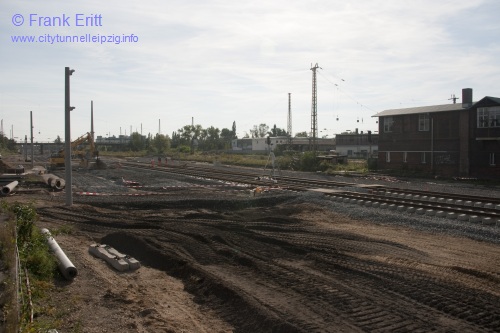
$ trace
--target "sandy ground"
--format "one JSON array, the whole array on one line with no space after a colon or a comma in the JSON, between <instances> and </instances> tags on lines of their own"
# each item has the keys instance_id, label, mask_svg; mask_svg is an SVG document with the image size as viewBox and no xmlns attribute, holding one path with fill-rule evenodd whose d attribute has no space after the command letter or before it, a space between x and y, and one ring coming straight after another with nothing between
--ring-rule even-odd
<instances>
[{"instance_id":1,"label":"sandy ground","mask_svg":"<svg viewBox=\"0 0 500 333\"><path fill-rule=\"evenodd\" d=\"M63 282L59 283L54 291L47 307L61 313L61 324L58 332L69 332L81 330L85 332L232 332L232 327L221 320L212 311L202 308L194 302L193 296L184 290L182 281L172 277L161 271L143 265L138 271L119 273L102 260L94 257L88 253L88 247L92 242L89 238L75 235L62 235L57 237L58 242L78 269L78 276L71 283Z\"/></svg>"}]
</instances>

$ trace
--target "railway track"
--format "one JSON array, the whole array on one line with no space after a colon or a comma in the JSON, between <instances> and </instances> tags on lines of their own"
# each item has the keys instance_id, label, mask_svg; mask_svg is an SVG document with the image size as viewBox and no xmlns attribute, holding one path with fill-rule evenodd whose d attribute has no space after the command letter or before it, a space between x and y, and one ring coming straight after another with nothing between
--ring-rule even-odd
<instances>
[{"instance_id":1,"label":"railway track","mask_svg":"<svg viewBox=\"0 0 500 333\"><path fill-rule=\"evenodd\" d=\"M283 189L294 191L315 191L323 193L333 200L370 207L451 219L457 219L474 223L483 223L489 225L500 225L500 197L470 195L399 188L379 185L300 178L280 175L273 178L262 176L262 172L240 171L215 169L211 167L189 165L152 168L139 163L126 162L122 164L124 168L170 174L182 175L200 179L230 182L258 187L279 187Z\"/></svg>"}]
</instances>

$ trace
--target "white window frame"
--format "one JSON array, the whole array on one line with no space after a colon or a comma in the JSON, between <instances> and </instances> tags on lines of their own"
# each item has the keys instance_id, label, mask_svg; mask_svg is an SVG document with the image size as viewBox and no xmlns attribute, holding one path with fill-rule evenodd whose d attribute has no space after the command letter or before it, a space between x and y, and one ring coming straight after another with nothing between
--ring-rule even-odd
<instances>
[{"instance_id":1,"label":"white window frame","mask_svg":"<svg viewBox=\"0 0 500 333\"><path fill-rule=\"evenodd\" d=\"M478 108L477 111L477 128L481 128L500 127L500 106L497 106L493 107L488 107Z\"/></svg>"},{"instance_id":2,"label":"white window frame","mask_svg":"<svg viewBox=\"0 0 500 333\"><path fill-rule=\"evenodd\" d=\"M425 113L427 114L419 114L419 131L429 131L430 129L430 125L429 127L430 122L430 118L429 114Z\"/></svg>"},{"instance_id":3,"label":"white window frame","mask_svg":"<svg viewBox=\"0 0 500 333\"><path fill-rule=\"evenodd\" d=\"M384 131L385 133L390 132L392 132L393 129L394 119L392 116L388 116L383 118L384 124Z\"/></svg>"},{"instance_id":4,"label":"white window frame","mask_svg":"<svg viewBox=\"0 0 500 333\"><path fill-rule=\"evenodd\" d=\"M495 162L495 153L493 152L491 153L489 153L489 164L490 166L494 166L496 165Z\"/></svg>"}]
</instances>

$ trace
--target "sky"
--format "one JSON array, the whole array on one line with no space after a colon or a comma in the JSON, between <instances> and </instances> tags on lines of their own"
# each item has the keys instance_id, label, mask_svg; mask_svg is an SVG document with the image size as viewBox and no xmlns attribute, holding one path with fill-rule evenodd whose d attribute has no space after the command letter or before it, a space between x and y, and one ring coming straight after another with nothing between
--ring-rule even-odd
<instances>
[{"instance_id":1,"label":"sky","mask_svg":"<svg viewBox=\"0 0 500 333\"><path fill-rule=\"evenodd\" d=\"M312 67L316 65L318 135L331 137L347 130L378 131L376 113L389 109L452 103L452 93L460 98L462 88L473 88L474 101L486 96L500 97L500 0L350 0L272 0L241 1L219 0L169 0L117 1L76 0L70 1L0 0L0 114L4 135L17 141L30 140L30 110L33 116L34 142L54 141L57 137L65 138L64 82L65 67L76 70L70 78L71 104L75 108L70 115L72 140L90 131L92 100L95 136L130 135L131 131L146 135L159 133L169 135L193 121L203 127L231 128L234 120L239 138L255 126L263 123L286 130L290 100L293 134L311 130L313 75ZM20 41L23 36L32 36L36 42ZM63 41L68 36L76 41Z\"/></svg>"}]
</instances>

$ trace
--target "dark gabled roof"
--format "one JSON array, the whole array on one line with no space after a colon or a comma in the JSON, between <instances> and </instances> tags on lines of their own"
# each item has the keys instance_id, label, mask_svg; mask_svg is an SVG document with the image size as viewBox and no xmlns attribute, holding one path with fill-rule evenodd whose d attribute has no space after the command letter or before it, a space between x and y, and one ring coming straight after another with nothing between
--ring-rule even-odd
<instances>
[{"instance_id":1,"label":"dark gabled roof","mask_svg":"<svg viewBox=\"0 0 500 333\"><path fill-rule=\"evenodd\" d=\"M428 113L434 112L457 111L464 109L461 102L454 104L450 104L438 105L418 107L407 108L397 109L391 109L382 111L372 116L373 117L377 117L397 115L413 114Z\"/></svg>"},{"instance_id":2,"label":"dark gabled roof","mask_svg":"<svg viewBox=\"0 0 500 333\"><path fill-rule=\"evenodd\" d=\"M474 103L473 106L476 106L477 104L481 104L488 101L488 100L494 102L492 103L500 104L500 98L488 96L486 96L480 100L479 101Z\"/></svg>"},{"instance_id":3,"label":"dark gabled roof","mask_svg":"<svg viewBox=\"0 0 500 333\"><path fill-rule=\"evenodd\" d=\"M440 112L453 111L457 111L470 108L471 109L479 105L484 103L489 100L491 102L500 104L500 98L487 96L476 102L473 102L472 106L467 107L461 103L451 104L438 105L418 107L409 108L393 109L385 110L378 113L372 116L373 117L391 116L396 115L416 114L425 113Z\"/></svg>"}]
</instances>

